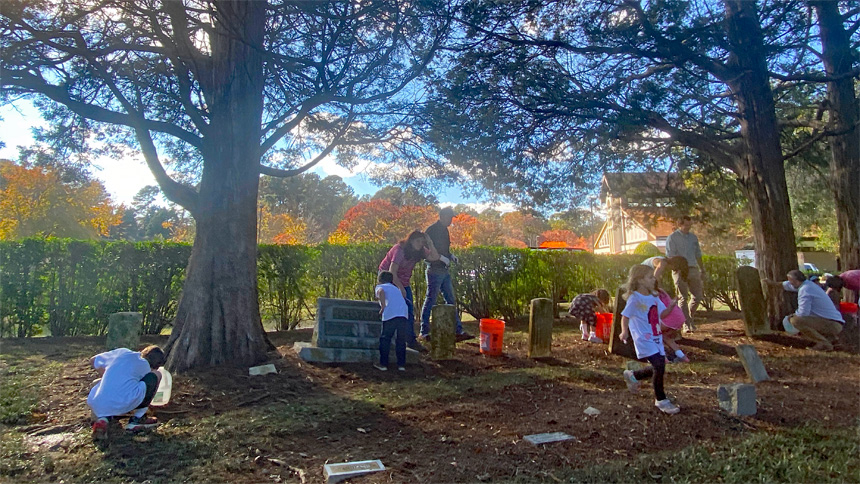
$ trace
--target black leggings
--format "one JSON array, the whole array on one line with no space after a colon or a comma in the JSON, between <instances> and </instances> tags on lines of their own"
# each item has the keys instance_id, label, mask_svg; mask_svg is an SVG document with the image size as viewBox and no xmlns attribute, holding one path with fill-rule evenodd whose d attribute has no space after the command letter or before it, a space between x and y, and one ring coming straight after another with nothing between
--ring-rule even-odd
<instances>
[{"instance_id":1,"label":"black leggings","mask_svg":"<svg viewBox=\"0 0 860 484\"><path fill-rule=\"evenodd\" d=\"M653 376L653 385L656 400L666 400L664 389L665 357L658 352L643 359L647 361L651 366L635 371L634 376L638 381L647 380Z\"/></svg>"},{"instance_id":2,"label":"black leggings","mask_svg":"<svg viewBox=\"0 0 860 484\"><path fill-rule=\"evenodd\" d=\"M146 387L145 394L144 398L141 404L136 408L138 409L145 408L149 406L156 393L158 385L158 376L154 372L150 372L143 377L141 381L145 383Z\"/></svg>"}]
</instances>

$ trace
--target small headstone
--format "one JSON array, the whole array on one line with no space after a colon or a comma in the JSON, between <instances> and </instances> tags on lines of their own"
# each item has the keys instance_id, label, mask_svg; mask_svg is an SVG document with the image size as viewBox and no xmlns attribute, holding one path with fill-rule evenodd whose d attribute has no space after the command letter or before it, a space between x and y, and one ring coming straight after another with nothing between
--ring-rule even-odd
<instances>
[{"instance_id":1,"label":"small headstone","mask_svg":"<svg viewBox=\"0 0 860 484\"><path fill-rule=\"evenodd\" d=\"M553 300L545 298L537 298L531 300L530 310L529 331L529 337L528 358L543 358L551 356L552 333L553 321Z\"/></svg>"},{"instance_id":2,"label":"small headstone","mask_svg":"<svg viewBox=\"0 0 860 484\"><path fill-rule=\"evenodd\" d=\"M600 410L597 409L589 406L584 411L585 414L591 416L595 416L601 414Z\"/></svg>"},{"instance_id":3,"label":"small headstone","mask_svg":"<svg viewBox=\"0 0 860 484\"><path fill-rule=\"evenodd\" d=\"M269 364L265 365L251 367L249 369L249 375L254 376L264 375L272 373L278 373L274 365L275 364Z\"/></svg>"},{"instance_id":4,"label":"small headstone","mask_svg":"<svg viewBox=\"0 0 860 484\"><path fill-rule=\"evenodd\" d=\"M126 348L134 350L140 345L140 335L143 318L142 313L138 312L120 312L109 315L109 321L106 342L107 351L119 348Z\"/></svg>"},{"instance_id":5,"label":"small headstone","mask_svg":"<svg viewBox=\"0 0 860 484\"><path fill-rule=\"evenodd\" d=\"M762 291L762 283L758 270L753 267L747 266L740 266L736 272L736 276L738 291L745 327L746 335L750 337L769 333L769 324L767 307L764 295Z\"/></svg>"},{"instance_id":6,"label":"small headstone","mask_svg":"<svg viewBox=\"0 0 860 484\"><path fill-rule=\"evenodd\" d=\"M527 441L534 445L538 445L555 442L570 440L575 438L563 432L554 432L552 433L546 433L529 435L522 437Z\"/></svg>"},{"instance_id":7,"label":"small headstone","mask_svg":"<svg viewBox=\"0 0 860 484\"><path fill-rule=\"evenodd\" d=\"M741 384L721 385L718 388L718 398L720 407L731 414L739 416L746 416L755 415L757 410L756 403L756 394L755 385L739 383Z\"/></svg>"},{"instance_id":8,"label":"small headstone","mask_svg":"<svg viewBox=\"0 0 860 484\"><path fill-rule=\"evenodd\" d=\"M376 472L384 471L385 467L380 460L369 460L365 461L360 461L331 464L324 464L324 470L327 484L333 484L349 478Z\"/></svg>"},{"instance_id":9,"label":"small headstone","mask_svg":"<svg viewBox=\"0 0 860 484\"><path fill-rule=\"evenodd\" d=\"M621 331L621 313L624 309L626 305L626 301L624 298L625 291L622 287L617 290L615 311L611 328L611 334L609 344L609 353L618 355L633 359L637 359L632 337L628 338L627 343L622 342L619 338Z\"/></svg>"},{"instance_id":10,"label":"small headstone","mask_svg":"<svg viewBox=\"0 0 860 484\"><path fill-rule=\"evenodd\" d=\"M431 311L430 327L431 325L430 355L433 360L444 360L453 359L456 342L456 310L454 305L443 304L434 306Z\"/></svg>"},{"instance_id":11,"label":"small headstone","mask_svg":"<svg viewBox=\"0 0 860 484\"><path fill-rule=\"evenodd\" d=\"M764 366L754 346L750 345L737 345L736 350L747 373L752 383L757 383L761 381L765 381L770 379Z\"/></svg>"}]
</instances>

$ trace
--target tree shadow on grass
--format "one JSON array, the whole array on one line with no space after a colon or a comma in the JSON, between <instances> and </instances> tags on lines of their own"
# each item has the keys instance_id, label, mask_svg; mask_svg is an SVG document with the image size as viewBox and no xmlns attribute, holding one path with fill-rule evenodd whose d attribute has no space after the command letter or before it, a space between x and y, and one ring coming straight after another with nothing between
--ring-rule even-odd
<instances>
[{"instance_id":1,"label":"tree shadow on grass","mask_svg":"<svg viewBox=\"0 0 860 484\"><path fill-rule=\"evenodd\" d=\"M156 430L139 433L132 433L116 427L111 429L109 440L95 442L96 449L102 454L103 471L108 475L124 481L147 481L153 483L167 483L187 480L188 475L185 470L191 467L200 465L201 461L212 461L215 457L215 451L213 446L197 438L164 433Z\"/></svg>"}]
</instances>

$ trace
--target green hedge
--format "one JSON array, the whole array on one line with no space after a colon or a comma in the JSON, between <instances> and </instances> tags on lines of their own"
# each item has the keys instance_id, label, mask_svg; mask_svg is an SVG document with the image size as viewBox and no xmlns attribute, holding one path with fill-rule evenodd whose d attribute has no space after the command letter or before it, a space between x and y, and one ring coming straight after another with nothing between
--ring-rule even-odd
<instances>
[{"instance_id":1,"label":"green hedge","mask_svg":"<svg viewBox=\"0 0 860 484\"><path fill-rule=\"evenodd\" d=\"M0 242L0 337L31 337L48 330L52 336L102 334L106 331L108 315L120 311L140 311L144 317L144 333L159 334L174 317L191 246L184 244L156 242L98 242L63 239L28 239L19 242ZM477 318L499 317L510 321L527 314L530 300L537 297L552 298L556 304L570 300L576 294L606 287L612 294L624 283L629 267L643 259L634 255L602 256L583 252L545 251L491 247L480 247L456 251L460 261L451 268L461 310ZM348 246L323 244L316 246L260 245L258 257L258 280L261 314L266 323L278 329L292 329L303 320L315 318L316 297L372 300L377 268L389 246L371 244ZM737 309L734 279L735 258L706 256L705 263L710 280L706 287L705 307L712 308L716 300ZM416 310L419 315L425 290L424 264L417 264L412 281ZM663 282L671 289L670 277Z\"/></svg>"}]
</instances>

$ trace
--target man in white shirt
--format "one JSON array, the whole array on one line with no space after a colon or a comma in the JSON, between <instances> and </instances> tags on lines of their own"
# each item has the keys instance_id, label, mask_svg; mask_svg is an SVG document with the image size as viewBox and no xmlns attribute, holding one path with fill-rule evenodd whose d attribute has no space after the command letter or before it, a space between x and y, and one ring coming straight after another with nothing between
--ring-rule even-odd
<instances>
[{"instance_id":1,"label":"man in white shirt","mask_svg":"<svg viewBox=\"0 0 860 484\"><path fill-rule=\"evenodd\" d=\"M788 316L789 324L793 326L806 338L816 342L812 349L822 351L833 351L833 344L844 327L844 319L833 303L831 299L819 285L807 279L804 273L798 270L792 270L787 275L788 280L783 283L784 290L798 293L798 310L793 314Z\"/></svg>"}]
</instances>

